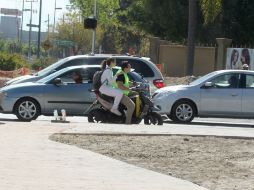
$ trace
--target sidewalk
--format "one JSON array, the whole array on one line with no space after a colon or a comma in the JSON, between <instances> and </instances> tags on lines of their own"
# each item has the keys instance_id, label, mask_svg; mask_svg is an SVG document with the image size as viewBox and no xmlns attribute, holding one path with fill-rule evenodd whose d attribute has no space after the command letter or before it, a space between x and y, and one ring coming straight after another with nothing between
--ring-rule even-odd
<instances>
[{"instance_id":1,"label":"sidewalk","mask_svg":"<svg viewBox=\"0 0 254 190\"><path fill-rule=\"evenodd\" d=\"M62 124L50 123L50 121L34 121L30 123L12 122L0 125L0 148L1 152L0 161L0 189L3 190L204 190L206 189L190 182L175 178L145 169L141 168L88 151L76 147L58 143L49 140L47 137L54 133L67 132L76 132L80 133L93 132L110 132L112 129L114 132L147 133L151 132L155 129L161 132L166 131L170 128L137 126L113 125L93 124L93 125L81 121L68 124Z\"/></svg>"},{"instance_id":2,"label":"sidewalk","mask_svg":"<svg viewBox=\"0 0 254 190\"><path fill-rule=\"evenodd\" d=\"M12 122L0 125L0 148L1 152L0 163L0 189L7 190L99 190L139 190L143 189L150 190L205 190L205 188L200 187L190 182L175 178L145 169L141 168L88 151L71 146L51 141L47 138L51 134L67 130L72 131L83 129L90 128L88 123L78 123L62 124L50 123L50 121L34 121L30 123ZM125 128L132 128L130 125Z\"/></svg>"},{"instance_id":3,"label":"sidewalk","mask_svg":"<svg viewBox=\"0 0 254 190\"><path fill-rule=\"evenodd\" d=\"M209 126L198 125L198 121L191 125L184 125L180 126L172 123L163 126L127 125L87 123L87 118L81 118L69 117L70 124L51 123L48 117L46 120L40 119L31 123L15 122L0 122L0 148L1 152L0 161L0 189L7 190L107 190L165 190L204 190L206 189L187 181L182 180L128 164L105 156L75 147L51 141L47 138L53 133L112 134L163 135L170 135L174 134L181 135L196 135L200 136L204 135L221 136L225 136L239 138L254 138L254 129L251 124L246 128L237 127L238 123L231 127Z\"/></svg>"}]
</instances>

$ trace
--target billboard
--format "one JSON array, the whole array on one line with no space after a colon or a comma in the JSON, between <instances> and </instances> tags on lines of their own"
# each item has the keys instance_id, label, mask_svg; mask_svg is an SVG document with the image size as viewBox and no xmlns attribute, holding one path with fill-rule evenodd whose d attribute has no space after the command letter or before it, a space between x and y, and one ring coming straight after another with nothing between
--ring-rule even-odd
<instances>
[{"instance_id":1,"label":"billboard","mask_svg":"<svg viewBox=\"0 0 254 190\"><path fill-rule=\"evenodd\" d=\"M227 48L226 68L227 69L243 69L243 65L245 65L247 64L249 68L249 70L254 70L254 49L242 48Z\"/></svg>"},{"instance_id":2,"label":"billboard","mask_svg":"<svg viewBox=\"0 0 254 190\"><path fill-rule=\"evenodd\" d=\"M21 16L22 12L21 11L17 9L13 9L1 8L0 13L5 15L20 16Z\"/></svg>"}]
</instances>

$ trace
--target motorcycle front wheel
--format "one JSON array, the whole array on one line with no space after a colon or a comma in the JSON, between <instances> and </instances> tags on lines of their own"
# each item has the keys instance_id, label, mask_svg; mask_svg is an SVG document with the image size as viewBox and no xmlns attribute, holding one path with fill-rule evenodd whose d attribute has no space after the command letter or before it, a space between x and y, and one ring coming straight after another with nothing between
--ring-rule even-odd
<instances>
[{"instance_id":1,"label":"motorcycle front wheel","mask_svg":"<svg viewBox=\"0 0 254 190\"><path fill-rule=\"evenodd\" d=\"M151 112L147 114L144 118L144 124L147 125L152 125L150 124L157 125L163 125L163 120L160 114L159 114L155 112Z\"/></svg>"}]
</instances>

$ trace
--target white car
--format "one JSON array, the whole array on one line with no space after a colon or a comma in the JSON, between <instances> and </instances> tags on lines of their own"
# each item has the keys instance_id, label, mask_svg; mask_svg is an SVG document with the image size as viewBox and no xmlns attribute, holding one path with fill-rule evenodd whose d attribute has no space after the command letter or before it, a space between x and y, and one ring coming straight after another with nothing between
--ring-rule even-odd
<instances>
[{"instance_id":1,"label":"white car","mask_svg":"<svg viewBox=\"0 0 254 190\"><path fill-rule=\"evenodd\" d=\"M92 55L88 54L89 55L82 55L72 56L62 59L55 63L38 72L33 75L28 75L15 78L7 82L6 85L16 84L20 83L29 82L34 82L39 80L53 73L62 69L70 66L89 65L100 65L102 61L106 59L111 57L115 59L116 61L117 66L121 66L122 61L128 61L136 72L142 76L150 83L151 87L151 92L153 92L159 88L164 87L164 80L162 75L160 71L156 66L155 64L150 61L150 58L133 56L124 55L102 54L96 54Z\"/></svg>"},{"instance_id":2,"label":"white car","mask_svg":"<svg viewBox=\"0 0 254 190\"><path fill-rule=\"evenodd\" d=\"M210 73L194 81L188 85L181 85L165 87L158 90L153 94L153 99L154 105L159 109L159 114L166 114L172 121L186 123L192 121L195 116L206 117L221 117L254 118L254 71L236 70L222 70Z\"/></svg>"}]
</instances>

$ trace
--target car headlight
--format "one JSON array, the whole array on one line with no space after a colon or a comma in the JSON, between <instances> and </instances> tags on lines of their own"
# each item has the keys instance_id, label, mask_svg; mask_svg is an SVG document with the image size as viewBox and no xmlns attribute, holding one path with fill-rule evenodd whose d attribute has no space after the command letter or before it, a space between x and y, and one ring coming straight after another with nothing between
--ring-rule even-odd
<instances>
[{"instance_id":1,"label":"car headlight","mask_svg":"<svg viewBox=\"0 0 254 190\"><path fill-rule=\"evenodd\" d=\"M7 92L4 91L0 91L0 102L2 102L3 98L7 96Z\"/></svg>"},{"instance_id":2,"label":"car headlight","mask_svg":"<svg viewBox=\"0 0 254 190\"><path fill-rule=\"evenodd\" d=\"M168 92L163 92L157 93L155 92L152 97L154 99L160 99L170 95L174 93L173 91L166 91Z\"/></svg>"}]
</instances>

